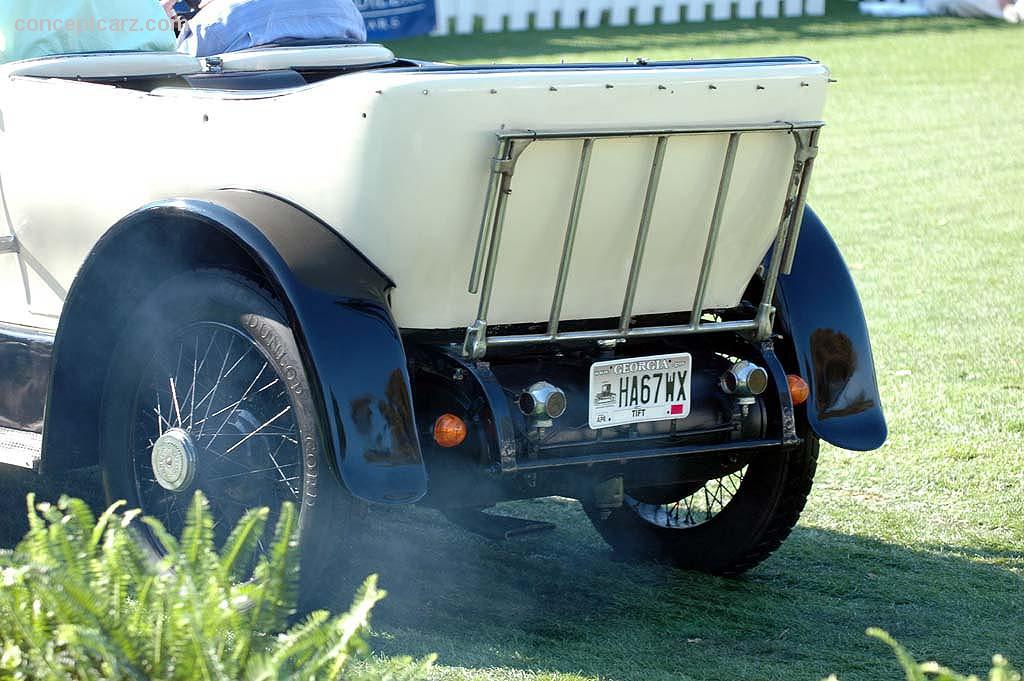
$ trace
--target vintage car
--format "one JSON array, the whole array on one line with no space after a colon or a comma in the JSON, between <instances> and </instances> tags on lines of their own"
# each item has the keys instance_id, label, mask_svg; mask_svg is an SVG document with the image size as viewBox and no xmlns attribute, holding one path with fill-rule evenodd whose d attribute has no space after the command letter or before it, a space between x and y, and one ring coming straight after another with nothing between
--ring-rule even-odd
<instances>
[{"instance_id":1,"label":"vintage car","mask_svg":"<svg viewBox=\"0 0 1024 681\"><path fill-rule=\"evenodd\" d=\"M299 45L260 48L202 60L166 53L82 54L16 62L0 69L0 423L8 443L4 455L44 474L100 465L108 493L179 529L194 490L203 489L222 529L249 508L291 500L301 505L301 542L316 532L345 537L380 505L424 504L482 535L506 537L544 526L486 511L501 501L559 495L576 499L617 555L730 575L755 566L781 544L804 509L822 440L853 451L878 448L887 436L865 320L845 262L819 218L805 204L829 80L827 67L802 57L602 64L460 66L399 59L381 45Z\"/></svg>"}]
</instances>

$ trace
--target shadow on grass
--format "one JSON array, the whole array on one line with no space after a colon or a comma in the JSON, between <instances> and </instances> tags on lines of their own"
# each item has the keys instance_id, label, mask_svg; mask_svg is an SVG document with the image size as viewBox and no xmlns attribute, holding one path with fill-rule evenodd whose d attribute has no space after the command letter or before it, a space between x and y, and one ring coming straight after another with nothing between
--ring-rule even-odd
<instances>
[{"instance_id":1,"label":"shadow on grass","mask_svg":"<svg viewBox=\"0 0 1024 681\"><path fill-rule=\"evenodd\" d=\"M41 476L27 470L0 464L0 548L13 548L28 529L26 502L26 495L31 492L35 493L39 501L55 502L64 493L86 500L96 513L101 512L106 506L99 469L90 469L69 473L59 476Z\"/></svg>"},{"instance_id":2,"label":"shadow on grass","mask_svg":"<svg viewBox=\"0 0 1024 681\"><path fill-rule=\"evenodd\" d=\"M653 565L615 563L576 505L552 500L517 504L517 513L539 518L557 518L560 527L551 534L503 544L487 543L443 524L437 516L421 511L379 526L373 545L355 559L351 583L376 570L390 595L377 613L378 647L391 654L424 654L435 650L444 665L472 668L506 667L544 673L557 672L615 679L701 678L820 679L835 671L843 680L900 678L889 652L863 636L867 626L881 626L902 640L915 654L971 671L987 670L992 653L1001 652L1018 661L1024 660L1024 555L950 547L905 548L873 539L799 527L776 556L741 579L716 578Z\"/></svg>"},{"instance_id":3,"label":"shadow on grass","mask_svg":"<svg viewBox=\"0 0 1024 681\"><path fill-rule=\"evenodd\" d=\"M965 670L982 671L995 651L1021 662L1024 652L1024 554L998 550L940 546L903 547L875 539L804 527L798 528L774 558L740 579L721 579L660 566L615 563L575 502L553 499L512 503L512 514L557 522L555 532L498 544L467 534L428 509L394 509L369 518L370 534L341 559L322 595L326 604L341 610L365 575L377 571L390 596L376 610L374 647L388 655L438 653L442 665L482 670L480 678L522 678L501 668L540 673L580 674L609 679L819 679L835 671L843 680L900 678L888 651L862 635L867 626L885 627L917 654ZM24 531L24 495L31 490L47 501L68 490L102 508L99 476L91 471L54 480L6 470L0 478L0 541L11 547ZM333 534L346 531L342 525L323 529Z\"/></svg>"},{"instance_id":4,"label":"shadow on grass","mask_svg":"<svg viewBox=\"0 0 1024 681\"><path fill-rule=\"evenodd\" d=\"M860 15L855 3L832 1L829 16L770 19L751 21L736 20L615 27L605 26L584 31L575 29L462 35L454 35L443 38L413 38L388 43L395 52L406 57L445 61L486 61L542 57L571 57L576 54L598 51L619 51L625 56L634 57L667 50L679 53L674 58L687 59L686 48L716 48L724 58L750 44L794 44L809 40L816 44L833 39L924 33L946 34L958 31L993 25L993 20L940 17L885 19ZM1006 30L1017 28L1007 25Z\"/></svg>"}]
</instances>

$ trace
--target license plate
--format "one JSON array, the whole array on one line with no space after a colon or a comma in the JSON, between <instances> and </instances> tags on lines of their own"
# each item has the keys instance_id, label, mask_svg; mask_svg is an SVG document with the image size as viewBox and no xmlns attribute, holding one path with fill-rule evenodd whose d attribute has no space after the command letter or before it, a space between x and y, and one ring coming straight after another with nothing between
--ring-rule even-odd
<instances>
[{"instance_id":1,"label":"license plate","mask_svg":"<svg viewBox=\"0 0 1024 681\"><path fill-rule=\"evenodd\" d=\"M690 413L691 357L689 353L674 354L614 360L595 363L591 366L590 387L589 426L594 429L644 422L686 418Z\"/></svg>"}]
</instances>

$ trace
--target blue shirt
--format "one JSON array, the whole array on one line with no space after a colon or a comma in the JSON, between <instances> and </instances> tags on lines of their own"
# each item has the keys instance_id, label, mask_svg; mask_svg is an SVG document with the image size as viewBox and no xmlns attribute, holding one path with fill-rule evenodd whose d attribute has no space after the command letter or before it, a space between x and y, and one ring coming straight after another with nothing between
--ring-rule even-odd
<instances>
[{"instance_id":1,"label":"blue shirt","mask_svg":"<svg viewBox=\"0 0 1024 681\"><path fill-rule=\"evenodd\" d=\"M59 54L114 51L159 50L173 51L176 44L172 24L157 0L0 0L0 63Z\"/></svg>"},{"instance_id":2,"label":"blue shirt","mask_svg":"<svg viewBox=\"0 0 1024 681\"><path fill-rule=\"evenodd\" d=\"M362 16L351 0L212 0L190 21L179 37L178 51L202 57L247 49L288 39L307 40L337 40L342 42L361 43L366 41L366 29Z\"/></svg>"}]
</instances>

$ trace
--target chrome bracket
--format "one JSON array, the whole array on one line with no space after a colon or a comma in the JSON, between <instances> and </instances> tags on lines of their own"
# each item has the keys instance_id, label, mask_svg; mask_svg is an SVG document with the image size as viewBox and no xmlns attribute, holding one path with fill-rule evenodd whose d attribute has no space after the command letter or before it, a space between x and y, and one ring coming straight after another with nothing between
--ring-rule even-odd
<instances>
[{"instance_id":1,"label":"chrome bracket","mask_svg":"<svg viewBox=\"0 0 1024 681\"><path fill-rule=\"evenodd\" d=\"M771 338L773 331L776 309L773 305L762 302L758 308L755 321L755 337L759 340L767 340Z\"/></svg>"},{"instance_id":2,"label":"chrome bracket","mask_svg":"<svg viewBox=\"0 0 1024 681\"><path fill-rule=\"evenodd\" d=\"M490 250L496 250L504 220L504 211L508 197L511 193L511 180L519 158L534 140L530 137L520 138L507 138L499 136L498 152L491 160L491 173L488 183L483 216L481 220L468 291L473 294L480 292L480 280L482 275L494 275L490 270L492 263ZM483 267L486 261L488 269L486 273Z\"/></svg>"},{"instance_id":3,"label":"chrome bracket","mask_svg":"<svg viewBox=\"0 0 1024 681\"><path fill-rule=\"evenodd\" d=\"M795 257L813 164L818 152L817 143L821 128L793 130L792 134L795 140L796 148L794 155L794 173L795 191L787 200L786 210L790 221L784 251L781 273L787 275L791 273Z\"/></svg>"},{"instance_id":4,"label":"chrome bracket","mask_svg":"<svg viewBox=\"0 0 1024 681\"><path fill-rule=\"evenodd\" d=\"M0 254L11 253L17 253L20 251L19 244L15 236L4 236L0 238Z\"/></svg>"},{"instance_id":5,"label":"chrome bracket","mask_svg":"<svg viewBox=\"0 0 1024 681\"><path fill-rule=\"evenodd\" d=\"M797 150L795 154L795 160L798 162L806 162L817 157L819 149L816 145L816 136L812 130L796 130L793 133L797 141Z\"/></svg>"},{"instance_id":6,"label":"chrome bracket","mask_svg":"<svg viewBox=\"0 0 1024 681\"><path fill-rule=\"evenodd\" d=\"M204 73L219 73L223 72L223 62L221 57L217 56L212 56L202 59L201 68Z\"/></svg>"},{"instance_id":7,"label":"chrome bracket","mask_svg":"<svg viewBox=\"0 0 1024 681\"><path fill-rule=\"evenodd\" d=\"M481 358L486 354L487 344L487 322L479 319L468 327L463 348L463 355L470 358L476 359Z\"/></svg>"},{"instance_id":8,"label":"chrome bracket","mask_svg":"<svg viewBox=\"0 0 1024 681\"><path fill-rule=\"evenodd\" d=\"M492 158L492 172L496 174L514 174L515 160L513 159Z\"/></svg>"},{"instance_id":9,"label":"chrome bracket","mask_svg":"<svg viewBox=\"0 0 1024 681\"><path fill-rule=\"evenodd\" d=\"M492 159L492 172L496 174L511 175L514 173L516 165L520 157L526 150L534 140L528 138L513 140L508 149L505 156L499 156Z\"/></svg>"}]
</instances>

